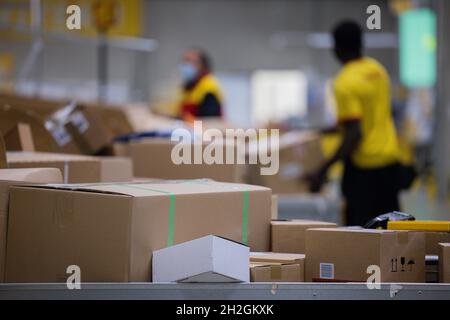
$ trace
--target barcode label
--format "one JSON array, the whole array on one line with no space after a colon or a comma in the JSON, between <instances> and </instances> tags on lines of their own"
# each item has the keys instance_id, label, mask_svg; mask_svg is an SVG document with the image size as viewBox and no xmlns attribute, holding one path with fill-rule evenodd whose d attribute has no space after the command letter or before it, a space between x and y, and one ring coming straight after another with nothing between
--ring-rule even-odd
<instances>
[{"instance_id":1,"label":"barcode label","mask_svg":"<svg viewBox=\"0 0 450 320\"><path fill-rule=\"evenodd\" d=\"M323 279L334 279L334 264L330 263L320 263L320 278Z\"/></svg>"},{"instance_id":2,"label":"barcode label","mask_svg":"<svg viewBox=\"0 0 450 320\"><path fill-rule=\"evenodd\" d=\"M88 121L83 114L84 113L78 112L76 112L72 114L70 118L71 123L74 125L81 134L85 132L89 127L89 123Z\"/></svg>"},{"instance_id":3,"label":"barcode label","mask_svg":"<svg viewBox=\"0 0 450 320\"><path fill-rule=\"evenodd\" d=\"M66 131L64 127L60 126L56 126L50 131L53 137L59 146L61 147L65 145L71 141L71 138L70 134Z\"/></svg>"}]
</instances>

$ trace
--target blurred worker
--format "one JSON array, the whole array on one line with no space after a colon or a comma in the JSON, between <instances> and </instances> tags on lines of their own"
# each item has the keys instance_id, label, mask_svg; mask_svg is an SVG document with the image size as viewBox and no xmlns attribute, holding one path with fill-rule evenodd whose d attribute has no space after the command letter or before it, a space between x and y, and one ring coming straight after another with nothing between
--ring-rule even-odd
<instances>
[{"instance_id":1,"label":"blurred worker","mask_svg":"<svg viewBox=\"0 0 450 320\"><path fill-rule=\"evenodd\" d=\"M399 150L396 131L391 113L390 98L390 81L387 73L383 66L374 59L363 56L362 30L358 24L350 21L346 21L339 24L333 31L335 56L343 66L334 81L334 91L337 107L338 128L343 134L343 140L337 151L329 160L325 162L317 172L307 177L310 183L311 191L315 192L319 191L326 178L327 171L334 163L340 160L344 160L344 174L342 180L342 190L345 201L346 221L348 225L364 225L373 218L381 214L399 210L400 169L399 158Z\"/></svg>"},{"instance_id":2,"label":"blurred worker","mask_svg":"<svg viewBox=\"0 0 450 320\"><path fill-rule=\"evenodd\" d=\"M179 71L183 81L183 90L180 111L180 116L185 119L201 117L218 117L222 116L222 93L217 80L212 74L211 60L207 53L202 50L193 48L184 52L180 66Z\"/></svg>"}]
</instances>

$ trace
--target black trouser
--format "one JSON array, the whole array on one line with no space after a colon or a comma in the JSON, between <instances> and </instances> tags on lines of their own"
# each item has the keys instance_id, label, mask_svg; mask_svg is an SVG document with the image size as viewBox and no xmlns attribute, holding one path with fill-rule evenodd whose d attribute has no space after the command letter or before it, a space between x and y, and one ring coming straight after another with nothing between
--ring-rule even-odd
<instances>
[{"instance_id":1,"label":"black trouser","mask_svg":"<svg viewBox=\"0 0 450 320\"><path fill-rule=\"evenodd\" d=\"M355 166L349 160L345 162L342 184L342 190L346 203L345 212L347 225L358 226L363 226L372 219L381 214L400 210L398 195L399 191L398 181L400 165L396 164L374 169L362 169Z\"/></svg>"}]
</instances>

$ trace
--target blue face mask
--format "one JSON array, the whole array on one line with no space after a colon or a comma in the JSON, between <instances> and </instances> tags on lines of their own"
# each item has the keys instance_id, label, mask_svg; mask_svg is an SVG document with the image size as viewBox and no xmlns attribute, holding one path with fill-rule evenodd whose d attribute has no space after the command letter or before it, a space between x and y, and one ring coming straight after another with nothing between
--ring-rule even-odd
<instances>
[{"instance_id":1,"label":"blue face mask","mask_svg":"<svg viewBox=\"0 0 450 320\"><path fill-rule=\"evenodd\" d=\"M197 77L197 71L195 67L195 66L190 63L189 63L183 62L185 63L181 63L179 67L179 72L182 79L182 80L187 82L192 81Z\"/></svg>"}]
</instances>

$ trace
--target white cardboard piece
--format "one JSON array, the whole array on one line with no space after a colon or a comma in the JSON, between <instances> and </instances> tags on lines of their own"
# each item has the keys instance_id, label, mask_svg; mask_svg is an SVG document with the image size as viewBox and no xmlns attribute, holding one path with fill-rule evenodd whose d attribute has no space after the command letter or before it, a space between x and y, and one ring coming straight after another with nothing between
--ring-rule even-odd
<instances>
[{"instance_id":1,"label":"white cardboard piece","mask_svg":"<svg viewBox=\"0 0 450 320\"><path fill-rule=\"evenodd\" d=\"M204 237L173 246L159 250L153 252L152 265L153 282L201 282L205 283L222 282L249 282L249 247L239 243L217 236L210 235Z\"/></svg>"}]
</instances>

